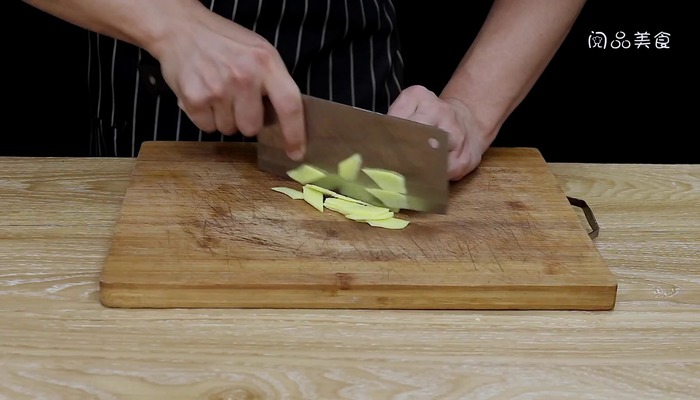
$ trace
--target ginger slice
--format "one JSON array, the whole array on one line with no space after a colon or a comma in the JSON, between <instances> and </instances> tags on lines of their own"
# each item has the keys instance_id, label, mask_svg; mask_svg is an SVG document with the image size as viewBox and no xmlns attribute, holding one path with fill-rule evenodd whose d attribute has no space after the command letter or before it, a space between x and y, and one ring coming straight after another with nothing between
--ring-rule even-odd
<instances>
[{"instance_id":1,"label":"ginger slice","mask_svg":"<svg viewBox=\"0 0 700 400\"><path fill-rule=\"evenodd\" d=\"M374 216L383 215L391 212L389 209L370 205L363 205L341 199L333 198L327 198L324 203L325 207L334 211L339 212L345 215L349 215L350 214L369 218Z\"/></svg>"},{"instance_id":2,"label":"ginger slice","mask_svg":"<svg viewBox=\"0 0 700 400\"><path fill-rule=\"evenodd\" d=\"M380 227L388 229L402 229L409 225L409 221L393 217L388 219L376 220L372 220L364 221L368 224L374 227Z\"/></svg>"},{"instance_id":3,"label":"ginger slice","mask_svg":"<svg viewBox=\"0 0 700 400\"><path fill-rule=\"evenodd\" d=\"M361 168L362 158L360 154L354 154L338 164L338 174L329 174L318 168L307 164L303 164L287 172L288 176L292 179L303 185L302 191L284 187L274 187L273 190L284 194L293 199L303 199L310 205L320 212L324 212L324 208L340 213L350 220L366 223L373 227L379 227L389 229L402 229L409 225L409 221L394 217L399 210L407 207L409 199L406 195L405 178L400 174L392 171L374 168ZM374 181L380 189L366 188L355 181L361 170ZM338 192L327 187L337 188ZM381 203L387 207L375 205Z\"/></svg>"},{"instance_id":4,"label":"ginger slice","mask_svg":"<svg viewBox=\"0 0 700 400\"><path fill-rule=\"evenodd\" d=\"M407 192L405 177L397 172L383 169L373 168L363 168L362 171L374 181L380 189L397 193L406 194Z\"/></svg>"},{"instance_id":5,"label":"ginger slice","mask_svg":"<svg viewBox=\"0 0 700 400\"><path fill-rule=\"evenodd\" d=\"M366 190L373 195L379 199L387 208L396 209L402 209L407 208L408 205L407 196L403 194L396 192L381 189L367 188Z\"/></svg>"},{"instance_id":6,"label":"ginger slice","mask_svg":"<svg viewBox=\"0 0 700 400\"><path fill-rule=\"evenodd\" d=\"M383 220L387 220L393 217L395 213L388 209L374 206L366 206L350 202L341 199L329 198L324 202L325 207L342 214L348 219L360 222Z\"/></svg>"},{"instance_id":7,"label":"ginger slice","mask_svg":"<svg viewBox=\"0 0 700 400\"><path fill-rule=\"evenodd\" d=\"M335 174L327 174L327 175L313 182L314 186L322 187L328 190L335 190L340 187L340 185L344 182L342 178Z\"/></svg>"},{"instance_id":8,"label":"ginger slice","mask_svg":"<svg viewBox=\"0 0 700 400\"><path fill-rule=\"evenodd\" d=\"M390 211L380 214L375 215L357 214L345 214L345 218L360 222L376 221L389 219L393 217L394 213Z\"/></svg>"},{"instance_id":9,"label":"ginger slice","mask_svg":"<svg viewBox=\"0 0 700 400\"><path fill-rule=\"evenodd\" d=\"M389 229L402 229L409 225L409 221L404 220L394 217L395 213L393 210L364 203L355 200L341 195L342 198L332 196L324 199L324 193L338 194L323 188L316 189L311 183L303 186L303 191L301 192L291 188L281 187L274 187L272 190L285 194L294 199L299 199L299 193L301 193L302 199L319 211L323 212L325 208L340 213L348 219L358 222L364 222L374 227L379 227Z\"/></svg>"},{"instance_id":10,"label":"ginger slice","mask_svg":"<svg viewBox=\"0 0 700 400\"><path fill-rule=\"evenodd\" d=\"M373 206L366 202L342 194L313 184L307 184L312 188L319 191L325 195L344 200L350 202L360 204L366 206Z\"/></svg>"},{"instance_id":11,"label":"ginger slice","mask_svg":"<svg viewBox=\"0 0 700 400\"><path fill-rule=\"evenodd\" d=\"M353 154L353 155L338 163L338 174L343 180L350 181L355 181L360 171L362 163L362 156L358 153Z\"/></svg>"},{"instance_id":12,"label":"ginger slice","mask_svg":"<svg viewBox=\"0 0 700 400\"><path fill-rule=\"evenodd\" d=\"M318 210L323 213L324 203L323 193L312 188L307 185L303 186L303 199L309 204Z\"/></svg>"},{"instance_id":13,"label":"ginger slice","mask_svg":"<svg viewBox=\"0 0 700 400\"><path fill-rule=\"evenodd\" d=\"M274 187L271 189L277 192L285 194L289 197L296 200L301 199L304 197L302 192L292 188L284 187Z\"/></svg>"},{"instance_id":14,"label":"ginger slice","mask_svg":"<svg viewBox=\"0 0 700 400\"><path fill-rule=\"evenodd\" d=\"M317 181L327 176L325 172L315 167L305 164L303 164L293 169L288 171L287 170L287 175L294 180L303 185Z\"/></svg>"},{"instance_id":15,"label":"ginger slice","mask_svg":"<svg viewBox=\"0 0 700 400\"><path fill-rule=\"evenodd\" d=\"M381 204L375 196L371 193L370 193L366 187L358 183L354 182L349 182L345 181L340 187L338 191L347 197L358 200L364 203L376 205Z\"/></svg>"}]
</instances>

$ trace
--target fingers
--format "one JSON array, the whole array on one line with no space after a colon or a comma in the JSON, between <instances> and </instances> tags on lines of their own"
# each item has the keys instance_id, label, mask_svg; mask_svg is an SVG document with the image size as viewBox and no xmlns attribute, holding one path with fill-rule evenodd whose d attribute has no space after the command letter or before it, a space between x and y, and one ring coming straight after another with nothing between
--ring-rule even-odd
<instances>
[{"instance_id":1,"label":"fingers","mask_svg":"<svg viewBox=\"0 0 700 400\"><path fill-rule=\"evenodd\" d=\"M416 113L421 103L433 101L437 99L437 97L433 92L422 86L418 85L413 85L403 90L389 108L387 114L393 116L406 119L412 119L411 116Z\"/></svg>"},{"instance_id":2,"label":"fingers","mask_svg":"<svg viewBox=\"0 0 700 400\"><path fill-rule=\"evenodd\" d=\"M205 132L210 133L216 131L217 125L214 112L208 102L200 103L191 103L187 104L181 100L178 100L178 105L198 128Z\"/></svg>"},{"instance_id":3,"label":"fingers","mask_svg":"<svg viewBox=\"0 0 700 400\"><path fill-rule=\"evenodd\" d=\"M266 86L268 97L277 115L283 135L285 139L285 149L288 156L293 160L298 161L302 159L305 153L306 141L306 133L303 104L300 91L297 85L287 73L280 71L281 72L270 76Z\"/></svg>"},{"instance_id":4,"label":"fingers","mask_svg":"<svg viewBox=\"0 0 700 400\"><path fill-rule=\"evenodd\" d=\"M459 181L476 169L481 162L481 156L474 151L464 146L460 151L450 152L448 159L448 179L455 181Z\"/></svg>"},{"instance_id":5,"label":"fingers","mask_svg":"<svg viewBox=\"0 0 700 400\"><path fill-rule=\"evenodd\" d=\"M263 115L262 90L257 79L247 79L241 81L236 84L232 99L233 105L229 112L235 115L235 119L238 125L238 129L244 136L249 137L255 136L259 132L263 125Z\"/></svg>"},{"instance_id":6,"label":"fingers","mask_svg":"<svg viewBox=\"0 0 700 400\"><path fill-rule=\"evenodd\" d=\"M463 120L453 105L441 99L423 86L413 86L402 91L390 108L388 114L420 123L440 128L448 133L449 150L448 157L448 179L455 181L462 179L476 167L482 158L471 147L467 141L467 128Z\"/></svg>"},{"instance_id":7,"label":"fingers","mask_svg":"<svg viewBox=\"0 0 700 400\"><path fill-rule=\"evenodd\" d=\"M409 118L416 110L418 102L417 102L415 97L410 94L408 87L406 90L402 91L392 104L390 106L388 110L387 115L405 119L409 119Z\"/></svg>"},{"instance_id":8,"label":"fingers","mask_svg":"<svg viewBox=\"0 0 700 400\"><path fill-rule=\"evenodd\" d=\"M471 140L465 135L457 148L449 152L448 159L448 179L455 181L461 180L475 169L481 163L483 151L480 150L483 145L479 143L478 139L472 137Z\"/></svg>"},{"instance_id":9,"label":"fingers","mask_svg":"<svg viewBox=\"0 0 700 400\"><path fill-rule=\"evenodd\" d=\"M213 106L214 119L216 124L216 130L225 135L232 135L237 131L236 120L234 116L234 110L230 101L216 101Z\"/></svg>"},{"instance_id":10,"label":"fingers","mask_svg":"<svg viewBox=\"0 0 700 400\"><path fill-rule=\"evenodd\" d=\"M266 95L271 102L278 116L285 139L287 152L293 159L299 159L304 155L306 138L303 108L300 91L290 75L277 49L267 40L253 31L210 12L205 12L188 25L188 35L177 35L173 46L164 47L157 56L165 80L178 97L180 106L194 124L207 133L218 131L224 134L232 134L239 131L246 136L256 136L264 125L264 111L263 100Z\"/></svg>"},{"instance_id":11,"label":"fingers","mask_svg":"<svg viewBox=\"0 0 700 400\"><path fill-rule=\"evenodd\" d=\"M233 109L230 102L222 101L202 102L202 104L189 102L189 106L184 104L183 100L178 100L178 105L187 115L190 119L198 128L207 133L211 133L218 131L226 135L230 135L236 132L236 124Z\"/></svg>"},{"instance_id":12,"label":"fingers","mask_svg":"<svg viewBox=\"0 0 700 400\"><path fill-rule=\"evenodd\" d=\"M455 181L461 180L465 176L470 172L469 166L466 160L469 155L465 145L464 146L454 151L450 151L448 157L448 179Z\"/></svg>"},{"instance_id":13,"label":"fingers","mask_svg":"<svg viewBox=\"0 0 700 400\"><path fill-rule=\"evenodd\" d=\"M302 98L298 87L275 50L269 46L261 46L245 55L238 55L232 65L194 74L195 79L188 80L178 87L180 96L178 103L195 125L207 133L217 131L227 135L239 132L248 137L256 136L264 126L264 112L263 97L267 96L276 112L285 141L285 150L290 158L297 161L302 159L305 153L306 135Z\"/></svg>"},{"instance_id":14,"label":"fingers","mask_svg":"<svg viewBox=\"0 0 700 400\"><path fill-rule=\"evenodd\" d=\"M188 116L197 127L208 133L218 131L226 136L239 132L248 137L256 135L263 126L263 111L261 87L253 75L251 77L234 82L205 83L196 85L192 84L190 90L183 92L182 99L178 99L178 105Z\"/></svg>"},{"instance_id":15,"label":"fingers","mask_svg":"<svg viewBox=\"0 0 700 400\"><path fill-rule=\"evenodd\" d=\"M460 143L460 135L461 129L455 118L454 113L450 105L442 101L433 92L422 86L415 85L405 89L400 94L390 108L388 114L390 115L420 123L437 127L448 132L449 150L451 151L459 147Z\"/></svg>"}]
</instances>

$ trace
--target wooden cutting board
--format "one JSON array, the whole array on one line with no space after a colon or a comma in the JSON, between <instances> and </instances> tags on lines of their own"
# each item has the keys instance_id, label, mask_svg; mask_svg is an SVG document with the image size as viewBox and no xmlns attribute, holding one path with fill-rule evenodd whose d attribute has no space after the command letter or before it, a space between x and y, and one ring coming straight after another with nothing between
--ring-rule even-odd
<instances>
[{"instance_id":1,"label":"wooden cutting board","mask_svg":"<svg viewBox=\"0 0 700 400\"><path fill-rule=\"evenodd\" d=\"M542 309L609 310L615 306L617 283L537 149L523 148L490 148L479 168L463 180L452 185L447 215L406 212L400 216L411 221L404 230L387 230L352 221L330 210L321 213L306 203L270 190L275 186L301 187L296 183L257 170L255 143L147 142L141 147L100 279L100 299L105 306L128 308L309 308L430 309Z\"/></svg>"}]
</instances>

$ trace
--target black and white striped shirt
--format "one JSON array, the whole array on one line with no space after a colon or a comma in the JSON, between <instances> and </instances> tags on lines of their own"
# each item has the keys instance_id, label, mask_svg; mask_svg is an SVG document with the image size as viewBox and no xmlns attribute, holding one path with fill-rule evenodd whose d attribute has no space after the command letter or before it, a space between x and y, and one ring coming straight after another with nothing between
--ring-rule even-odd
<instances>
[{"instance_id":1,"label":"black and white striped shirt","mask_svg":"<svg viewBox=\"0 0 700 400\"><path fill-rule=\"evenodd\" d=\"M210 10L260 34L277 48L289 71L303 93L384 113L401 90L403 75L403 62L400 55L395 10L391 0L201 0ZM90 32L88 37L89 51L88 79L92 110L90 154L94 156L136 157L142 142L152 140L204 141L242 141L242 135L225 136L218 133L208 134L199 130L179 108L175 96L166 87L160 76L159 65L147 52L132 45Z\"/></svg>"}]
</instances>

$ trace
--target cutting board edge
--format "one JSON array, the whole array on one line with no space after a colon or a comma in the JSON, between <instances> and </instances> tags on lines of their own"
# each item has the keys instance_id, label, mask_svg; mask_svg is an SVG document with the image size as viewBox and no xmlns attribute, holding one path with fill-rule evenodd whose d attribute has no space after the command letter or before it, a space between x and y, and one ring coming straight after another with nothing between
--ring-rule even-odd
<instances>
[{"instance_id":1,"label":"cutting board edge","mask_svg":"<svg viewBox=\"0 0 700 400\"><path fill-rule=\"evenodd\" d=\"M348 289L318 286L299 288L261 286L257 288L205 287L194 287L174 286L169 288L153 285L146 287L138 285L113 285L100 281L100 303L107 308L246 308L273 309L390 309L413 310L561 310L602 311L615 309L618 285L616 280L614 284L588 285L563 287L559 286L505 286L495 291L493 286L468 288L460 287L429 287L395 288L390 291L374 288L356 288ZM206 290L206 296L201 295Z\"/></svg>"}]
</instances>

